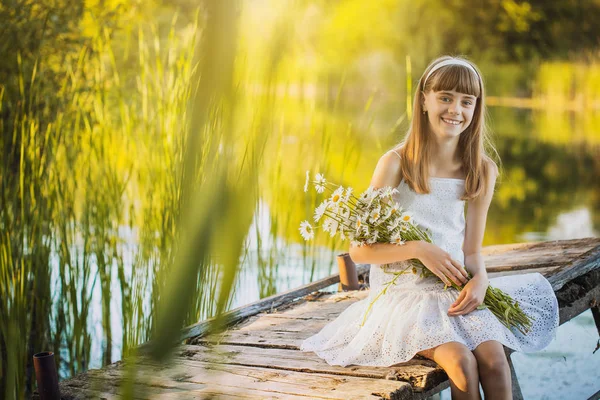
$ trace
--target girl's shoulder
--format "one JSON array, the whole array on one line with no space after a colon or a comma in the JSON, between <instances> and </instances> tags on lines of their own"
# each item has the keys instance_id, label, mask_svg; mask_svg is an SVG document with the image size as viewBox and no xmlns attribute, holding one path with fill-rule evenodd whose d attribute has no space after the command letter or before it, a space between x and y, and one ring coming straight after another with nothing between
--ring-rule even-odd
<instances>
[{"instance_id":1,"label":"girl's shoulder","mask_svg":"<svg viewBox=\"0 0 600 400\"><path fill-rule=\"evenodd\" d=\"M393 149L388 151L381 156L378 162L371 182L371 186L378 187L390 186L394 187L398 186L400 182L401 170L400 153L398 149Z\"/></svg>"},{"instance_id":2,"label":"girl's shoulder","mask_svg":"<svg viewBox=\"0 0 600 400\"><path fill-rule=\"evenodd\" d=\"M390 159L399 164L401 159L401 153L402 147L396 147L386 152L382 157L390 158Z\"/></svg>"},{"instance_id":3,"label":"girl's shoulder","mask_svg":"<svg viewBox=\"0 0 600 400\"><path fill-rule=\"evenodd\" d=\"M491 157L487 156L486 155L483 159L484 170L483 168L484 177L489 181L493 179L495 180L498 177L499 173L499 169L497 165Z\"/></svg>"}]
</instances>

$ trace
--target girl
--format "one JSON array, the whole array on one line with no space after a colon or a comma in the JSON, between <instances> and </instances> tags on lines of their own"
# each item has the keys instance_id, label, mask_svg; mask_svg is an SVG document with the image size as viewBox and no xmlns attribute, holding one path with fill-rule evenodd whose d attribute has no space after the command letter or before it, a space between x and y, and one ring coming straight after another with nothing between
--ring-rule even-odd
<instances>
[{"instance_id":1,"label":"girl","mask_svg":"<svg viewBox=\"0 0 600 400\"><path fill-rule=\"evenodd\" d=\"M532 352L545 348L555 336L559 320L557 299L549 282L539 273L488 278L481 253L485 224L499 169L483 149L486 140L484 88L479 69L465 59L445 56L434 60L422 74L414 99L414 116L404 141L379 159L370 184L377 188L388 186L397 187L396 201L413 215L419 225L431 231L433 242L411 241L402 246L381 243L350 248L350 255L357 263L370 263L370 292L367 298L351 305L319 332L301 343L301 351L313 351L331 365L389 366L410 360L417 354L435 360L448 374L453 399L480 399L479 382L487 399L510 399L512 390L510 371L503 345L518 351ZM488 309L476 309L483 301L488 283L508 293L534 321L531 331L526 335L505 328ZM438 277L421 278L419 274L403 274L373 305L362 328L363 316L371 302L393 276L385 271L407 268L410 259L418 259ZM453 289L444 290L444 284L451 281L464 288L459 292ZM467 283L464 267L474 276ZM381 268L389 263L392 268Z\"/></svg>"}]
</instances>

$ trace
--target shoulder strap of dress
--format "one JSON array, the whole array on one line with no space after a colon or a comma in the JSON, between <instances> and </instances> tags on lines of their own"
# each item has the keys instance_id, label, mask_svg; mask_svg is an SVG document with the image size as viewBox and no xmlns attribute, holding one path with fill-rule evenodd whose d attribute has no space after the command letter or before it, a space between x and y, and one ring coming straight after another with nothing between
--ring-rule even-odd
<instances>
[{"instance_id":1,"label":"shoulder strap of dress","mask_svg":"<svg viewBox=\"0 0 600 400\"><path fill-rule=\"evenodd\" d=\"M391 152L395 153L401 161L401 159L402 159L400 155L396 150L392 149ZM401 178L401 184L404 179L402 178Z\"/></svg>"}]
</instances>

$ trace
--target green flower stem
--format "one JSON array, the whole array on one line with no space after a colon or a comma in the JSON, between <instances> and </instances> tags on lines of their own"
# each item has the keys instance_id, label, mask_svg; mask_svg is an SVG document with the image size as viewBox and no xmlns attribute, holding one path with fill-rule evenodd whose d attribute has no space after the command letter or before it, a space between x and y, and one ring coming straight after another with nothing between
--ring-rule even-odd
<instances>
[{"instance_id":1,"label":"green flower stem","mask_svg":"<svg viewBox=\"0 0 600 400\"><path fill-rule=\"evenodd\" d=\"M393 285L400 275L407 273L406 270L408 267L403 270L398 272L392 273L395 275L393 279L389 282L388 282L384 288L375 298L369 305L367 309L363 318L363 320L360 326L363 327L366 320L368 314L373 305L378 299L380 297L387 292L387 289L392 285Z\"/></svg>"}]
</instances>

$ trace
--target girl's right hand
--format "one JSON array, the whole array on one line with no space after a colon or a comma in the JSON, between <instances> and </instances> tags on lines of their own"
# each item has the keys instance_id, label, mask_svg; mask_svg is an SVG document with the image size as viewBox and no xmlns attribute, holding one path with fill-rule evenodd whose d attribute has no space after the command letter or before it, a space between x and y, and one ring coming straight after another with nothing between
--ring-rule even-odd
<instances>
[{"instance_id":1,"label":"girl's right hand","mask_svg":"<svg viewBox=\"0 0 600 400\"><path fill-rule=\"evenodd\" d=\"M460 263L452 258L449 253L445 251L435 244L422 241L420 241L419 244L417 257L428 269L442 280L446 285L450 285L449 277L457 286L461 286L468 281L467 271L462 267Z\"/></svg>"}]
</instances>

